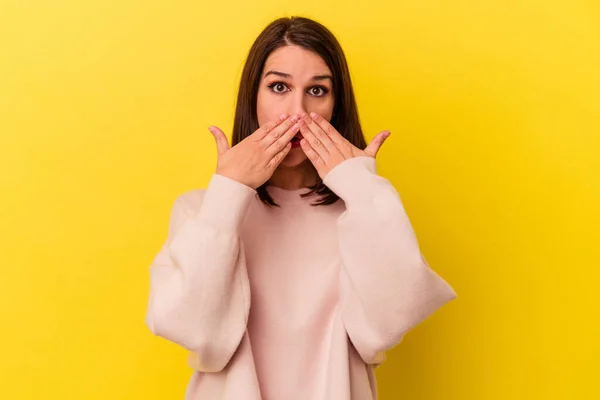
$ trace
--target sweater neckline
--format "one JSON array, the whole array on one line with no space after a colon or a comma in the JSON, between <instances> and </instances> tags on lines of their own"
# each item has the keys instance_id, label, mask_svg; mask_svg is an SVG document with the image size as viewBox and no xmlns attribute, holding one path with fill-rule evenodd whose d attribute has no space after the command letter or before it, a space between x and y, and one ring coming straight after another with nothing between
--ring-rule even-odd
<instances>
[{"instance_id":1,"label":"sweater neckline","mask_svg":"<svg viewBox=\"0 0 600 400\"><path fill-rule=\"evenodd\" d=\"M301 197L301 195L310 191L310 188L290 189L284 189L279 187L273 186L267 186L266 189L275 202L280 205L286 204L287 205L309 204L313 202L317 197L316 193L306 197Z\"/></svg>"}]
</instances>

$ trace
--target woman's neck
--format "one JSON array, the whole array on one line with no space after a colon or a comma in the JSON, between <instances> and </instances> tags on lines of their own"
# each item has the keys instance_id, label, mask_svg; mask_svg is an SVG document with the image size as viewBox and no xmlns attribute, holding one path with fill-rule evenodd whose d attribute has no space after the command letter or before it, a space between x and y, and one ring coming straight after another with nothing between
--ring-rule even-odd
<instances>
[{"instance_id":1,"label":"woman's neck","mask_svg":"<svg viewBox=\"0 0 600 400\"><path fill-rule=\"evenodd\" d=\"M307 160L299 165L292 167L288 167L281 165L277 168L268 182L271 186L278 187L287 190L295 190L315 185L317 181L318 175L310 160Z\"/></svg>"}]
</instances>

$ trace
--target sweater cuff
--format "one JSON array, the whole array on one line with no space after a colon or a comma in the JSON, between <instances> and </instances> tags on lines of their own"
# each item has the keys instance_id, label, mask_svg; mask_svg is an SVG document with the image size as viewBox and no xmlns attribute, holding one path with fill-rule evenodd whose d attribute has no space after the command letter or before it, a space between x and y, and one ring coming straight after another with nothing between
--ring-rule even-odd
<instances>
[{"instance_id":1,"label":"sweater cuff","mask_svg":"<svg viewBox=\"0 0 600 400\"><path fill-rule=\"evenodd\" d=\"M381 178L376 174L376 159L366 156L361 156L348 159L342 162L332 169L323 179L323 183L346 202L355 202L370 199L374 196L373 192L376 188L378 182Z\"/></svg>"},{"instance_id":2,"label":"sweater cuff","mask_svg":"<svg viewBox=\"0 0 600 400\"><path fill-rule=\"evenodd\" d=\"M255 190L230 178L214 173L205 192L203 202L200 210L196 216L199 219L206 222L220 231L226 232L230 234L237 234L243 222L249 207L256 194Z\"/></svg>"}]
</instances>

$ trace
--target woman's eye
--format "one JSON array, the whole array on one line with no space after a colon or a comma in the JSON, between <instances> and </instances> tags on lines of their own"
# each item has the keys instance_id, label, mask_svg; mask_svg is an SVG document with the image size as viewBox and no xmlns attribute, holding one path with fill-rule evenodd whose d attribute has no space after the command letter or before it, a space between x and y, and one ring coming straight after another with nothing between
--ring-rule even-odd
<instances>
[{"instance_id":1,"label":"woman's eye","mask_svg":"<svg viewBox=\"0 0 600 400\"><path fill-rule=\"evenodd\" d=\"M326 94L327 92L327 90L325 88L316 86L310 89L310 94L317 97L320 97Z\"/></svg>"},{"instance_id":2,"label":"woman's eye","mask_svg":"<svg viewBox=\"0 0 600 400\"><path fill-rule=\"evenodd\" d=\"M282 93L285 91L286 87L286 85L282 83L278 82L280 83L276 83L269 85L269 88L273 91L277 93Z\"/></svg>"}]
</instances>

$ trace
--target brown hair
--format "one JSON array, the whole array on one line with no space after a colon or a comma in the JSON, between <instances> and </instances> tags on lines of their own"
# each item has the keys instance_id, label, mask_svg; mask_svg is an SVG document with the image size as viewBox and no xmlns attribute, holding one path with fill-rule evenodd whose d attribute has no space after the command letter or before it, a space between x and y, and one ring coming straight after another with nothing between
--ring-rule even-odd
<instances>
[{"instance_id":1,"label":"brown hair","mask_svg":"<svg viewBox=\"0 0 600 400\"><path fill-rule=\"evenodd\" d=\"M257 113L257 96L263 70L267 58L275 50L286 45L296 45L312 51L321 57L332 72L333 78L334 110L330 124L351 143L360 149L365 149L366 143L360 123L348 66L343 50L334 35L323 25L313 20L302 17L278 18L269 24L259 35L251 47L242 73L238 94L233 128L232 145L235 145L259 128ZM319 199L314 205L328 205L334 203L340 198L325 185L320 178L305 196L318 195ZM256 189L261 202L271 206L278 206L266 190L268 182Z\"/></svg>"}]
</instances>

